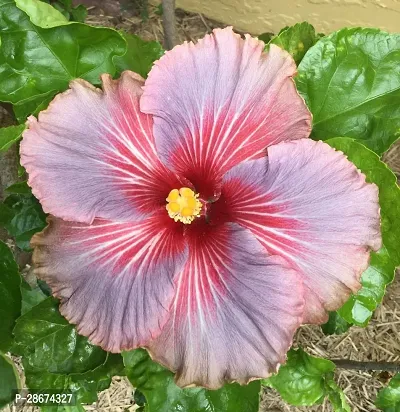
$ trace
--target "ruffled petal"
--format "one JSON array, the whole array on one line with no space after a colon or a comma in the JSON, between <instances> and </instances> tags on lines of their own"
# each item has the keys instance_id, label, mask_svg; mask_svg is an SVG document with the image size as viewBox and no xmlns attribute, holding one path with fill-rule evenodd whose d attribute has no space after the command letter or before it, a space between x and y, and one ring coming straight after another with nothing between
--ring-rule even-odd
<instances>
[{"instance_id":1,"label":"ruffled petal","mask_svg":"<svg viewBox=\"0 0 400 412\"><path fill-rule=\"evenodd\" d=\"M81 80L73 81L68 91L56 97L47 110L40 113L38 122L35 117L30 117L21 145L21 162L29 174L29 183L35 195L40 201L45 211L65 220L77 221L90 224L95 217L113 220L131 220L147 213L152 213L154 209L165 203L165 199L171 189L179 186L174 174L167 170L157 158L152 131L152 117L139 112L139 101L143 79L131 72L124 72L120 80L114 82L109 75L102 76L104 92Z\"/></svg>"},{"instance_id":2,"label":"ruffled petal","mask_svg":"<svg viewBox=\"0 0 400 412\"><path fill-rule=\"evenodd\" d=\"M216 210L214 218L230 219L251 230L270 253L282 256L304 276L306 308L304 321L308 323L320 323L326 320L326 312L338 309L360 286L360 275L368 267L370 250L378 250L381 244L378 188L373 184L366 183L365 177L342 153L333 149L326 143L303 139L293 142L282 143L268 148L268 157L244 163L228 172L224 179L220 202L225 206L223 211Z\"/></svg>"},{"instance_id":3,"label":"ruffled petal","mask_svg":"<svg viewBox=\"0 0 400 412\"><path fill-rule=\"evenodd\" d=\"M160 336L148 344L148 350L154 359L176 372L177 384L184 387L193 384L215 389L223 385L225 381L237 381L243 385L254 379L266 377L275 372L280 364L284 362L295 331L301 323L304 303L301 277L279 256L268 256L265 250L250 232L235 224L226 224L218 228L199 225L197 229L188 231L189 257L185 267L177 281L177 291L171 310L171 315Z\"/></svg>"},{"instance_id":4,"label":"ruffled petal","mask_svg":"<svg viewBox=\"0 0 400 412\"><path fill-rule=\"evenodd\" d=\"M311 115L302 98L298 95L292 77L296 72L296 64L289 53L272 44L268 53L264 53L264 43L247 35L245 41L230 28L217 29L196 44L185 43L166 53L153 67L145 84L143 96L140 103L142 111L155 115L154 130L157 148L162 160L191 181L199 192L209 191L209 184L239 162L262 155L266 146L282 141L307 137L310 132Z\"/></svg>"},{"instance_id":5,"label":"ruffled petal","mask_svg":"<svg viewBox=\"0 0 400 412\"><path fill-rule=\"evenodd\" d=\"M33 260L35 264L35 274L49 284L54 295L61 300L60 311L71 323L76 324L79 333L89 338L92 343L100 346L107 351L116 352L132 349L145 344L159 334L163 325L167 321L169 308L174 295L174 276L181 271L186 259L186 250L182 234L182 227L164 214L150 217L140 223L114 223L109 221L96 219L91 226L80 223L67 222L56 218L51 218L48 227L41 233L34 236L31 243L34 248Z\"/></svg>"}]
</instances>

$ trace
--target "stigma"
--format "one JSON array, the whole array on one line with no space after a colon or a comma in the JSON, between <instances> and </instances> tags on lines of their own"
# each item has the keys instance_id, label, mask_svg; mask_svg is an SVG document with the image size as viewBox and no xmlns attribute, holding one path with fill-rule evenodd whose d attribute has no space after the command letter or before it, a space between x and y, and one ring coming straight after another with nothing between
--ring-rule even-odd
<instances>
[{"instance_id":1,"label":"stigma","mask_svg":"<svg viewBox=\"0 0 400 412\"><path fill-rule=\"evenodd\" d=\"M181 222L185 224L190 224L195 218L200 216L200 212L202 207L202 204L198 198L200 194L195 194L195 192L189 188L183 187L179 189L173 189L169 194L166 200L167 202L166 209L169 216L175 220L175 222Z\"/></svg>"}]
</instances>

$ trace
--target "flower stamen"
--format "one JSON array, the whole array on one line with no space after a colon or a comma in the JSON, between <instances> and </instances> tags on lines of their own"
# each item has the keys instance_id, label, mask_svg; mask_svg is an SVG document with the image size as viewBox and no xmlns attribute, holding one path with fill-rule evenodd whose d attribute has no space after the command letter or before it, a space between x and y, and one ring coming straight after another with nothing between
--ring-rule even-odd
<instances>
[{"instance_id":1,"label":"flower stamen","mask_svg":"<svg viewBox=\"0 0 400 412\"><path fill-rule=\"evenodd\" d=\"M195 194L194 191L187 187L183 187L179 189L174 189L171 191L166 199L167 203L166 208L168 215L172 218L177 222L179 221L185 224L190 224L195 218L200 216L200 212L202 207L202 204L198 198L200 194Z\"/></svg>"}]
</instances>

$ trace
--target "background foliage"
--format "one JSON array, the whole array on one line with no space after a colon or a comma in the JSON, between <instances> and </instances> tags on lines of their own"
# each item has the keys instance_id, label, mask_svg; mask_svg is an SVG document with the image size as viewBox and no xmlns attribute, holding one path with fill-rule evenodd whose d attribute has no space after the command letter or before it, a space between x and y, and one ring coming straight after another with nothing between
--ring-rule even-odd
<instances>
[{"instance_id":1,"label":"background foliage","mask_svg":"<svg viewBox=\"0 0 400 412\"><path fill-rule=\"evenodd\" d=\"M330 315L329 322L321 327L326 334L343 333L352 325L365 326L384 296L386 286L393 280L394 270L400 263L400 192L393 174L379 158L400 135L400 36L375 29L344 29L326 36L318 33L306 22L282 29L276 36L263 35L259 37L286 49L299 65L296 85L314 116L312 138L326 140L333 147L343 152L379 188L382 219L383 248L371 256L370 266L362 275L362 289L348 300L342 308ZM12 400L12 392L21 386L9 354L21 356L26 376L26 386L36 390L54 389L74 392L79 404L68 409L72 412L83 411L81 404L96 402L98 392L108 387L114 375L126 375L136 388L135 399L144 411L159 412L189 411L194 412L256 412L259 406L260 380L245 386L230 384L215 392L199 388L181 389L175 385L172 373L151 360L146 351L139 349L121 354L110 354L93 345L59 314L57 300L49 296L49 288L42 282L28 283L22 278L10 247L0 242L0 363L0 408ZM147 42L134 35L107 28L92 27L83 23L87 13L83 6L72 7L71 0L40 1L36 0L0 0L0 101L9 104L19 125L0 129L0 152L4 152L21 138L26 118L46 108L55 95L67 89L70 81L80 77L98 86L100 74L106 72L116 77L124 70L132 70L146 77L154 61L160 58L164 52L159 42ZM300 348L289 351L287 364L282 367L277 375L263 381L263 385L277 389L285 400L291 404L307 406L320 403L327 397L336 411L350 411L344 395L334 380L335 364L328 360L312 357ZM16 250L30 251L29 242L32 235L46 227L46 216L24 180L24 172L20 169L21 181L9 187L5 199L0 205L0 224L14 241ZM399 378L397 375L379 395L376 403L383 411L396 411L400 404ZM47 406L42 409L49 412L64 409Z\"/></svg>"}]
</instances>

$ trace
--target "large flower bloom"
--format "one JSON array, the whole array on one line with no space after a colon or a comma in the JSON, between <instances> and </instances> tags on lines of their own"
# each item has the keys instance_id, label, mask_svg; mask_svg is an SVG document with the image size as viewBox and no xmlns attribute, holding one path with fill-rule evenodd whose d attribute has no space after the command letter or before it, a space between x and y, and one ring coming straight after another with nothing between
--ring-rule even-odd
<instances>
[{"instance_id":1,"label":"large flower bloom","mask_svg":"<svg viewBox=\"0 0 400 412\"><path fill-rule=\"evenodd\" d=\"M135 73L125 72L117 82L104 74L102 91L81 80L73 81L69 90L56 98L37 120L31 116L21 146L22 162L29 174L29 184L45 210L52 215L47 228L32 240L37 275L49 283L55 296L61 299L60 312L95 344L113 352L146 346L153 358L175 372L178 385L198 384L214 389L231 380L243 383L272 374L282 362L300 323L325 321L328 310L335 310L360 287L359 278L368 265L370 249L377 250L381 243L377 187L371 184L342 153L309 138L311 115L294 87L295 63L288 53L273 45L266 54L262 42L248 36L244 40L229 29L215 31L196 44L186 43L173 49L156 62L146 82Z\"/></svg>"}]
</instances>

